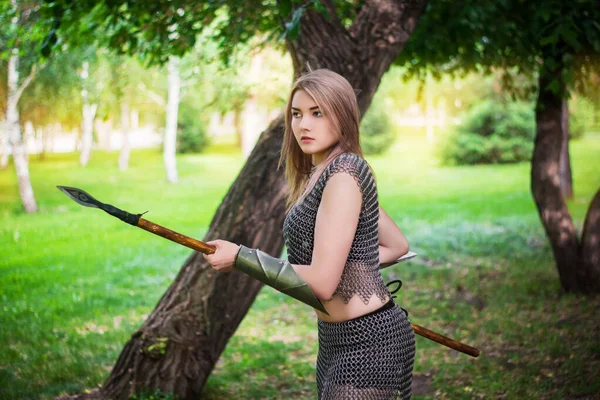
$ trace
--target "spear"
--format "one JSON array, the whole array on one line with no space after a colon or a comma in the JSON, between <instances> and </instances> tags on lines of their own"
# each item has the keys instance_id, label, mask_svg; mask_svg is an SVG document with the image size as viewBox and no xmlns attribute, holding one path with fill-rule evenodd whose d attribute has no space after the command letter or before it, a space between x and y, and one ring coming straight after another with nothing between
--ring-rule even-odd
<instances>
[{"instance_id":1,"label":"spear","mask_svg":"<svg viewBox=\"0 0 600 400\"><path fill-rule=\"evenodd\" d=\"M197 251L206 254L212 254L216 251L216 247L179 233L157 224L142 218L142 214L132 214L106 203L102 203L86 192L77 188L65 186L58 186L56 187L73 200L79 204L87 207L98 208L115 217L131 225L136 226L147 231ZM480 353L478 349L435 332L419 325L411 323L415 333L445 346L474 357L478 357ZM286 293L315 308L325 310L319 300L315 297L312 301L305 298L299 298L290 293ZM412 258L417 254L410 252L408 254L398 259L394 262L382 265L381 267L386 267Z\"/></svg>"}]
</instances>

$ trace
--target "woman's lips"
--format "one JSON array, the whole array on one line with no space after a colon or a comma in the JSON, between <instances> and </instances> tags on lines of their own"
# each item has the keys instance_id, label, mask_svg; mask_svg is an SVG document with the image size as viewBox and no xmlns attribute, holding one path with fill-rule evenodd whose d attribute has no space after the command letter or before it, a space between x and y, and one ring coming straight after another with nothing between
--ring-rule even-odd
<instances>
[{"instance_id":1,"label":"woman's lips","mask_svg":"<svg viewBox=\"0 0 600 400\"><path fill-rule=\"evenodd\" d=\"M313 141L314 139L307 137L303 137L305 136L301 137L301 141L305 143L307 143Z\"/></svg>"}]
</instances>

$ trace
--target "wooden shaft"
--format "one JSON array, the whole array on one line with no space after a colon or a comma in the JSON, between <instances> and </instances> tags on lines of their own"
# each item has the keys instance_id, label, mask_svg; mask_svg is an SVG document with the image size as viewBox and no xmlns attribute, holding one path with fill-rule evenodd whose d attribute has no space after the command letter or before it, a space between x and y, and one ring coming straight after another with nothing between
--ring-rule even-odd
<instances>
[{"instance_id":1,"label":"wooden shaft","mask_svg":"<svg viewBox=\"0 0 600 400\"><path fill-rule=\"evenodd\" d=\"M216 251L216 247L211 245L206 244L206 243L181 234L147 220L140 218L137 226L147 231L197 251L206 254L212 254Z\"/></svg>"},{"instance_id":2,"label":"wooden shaft","mask_svg":"<svg viewBox=\"0 0 600 400\"><path fill-rule=\"evenodd\" d=\"M140 218L137 226L147 231L202 253L207 254L212 254L216 251L216 247L176 232L147 220ZM446 346L474 357L478 357L480 351L477 349L460 342L454 340L423 327L415 324L411 324L415 332L424 337Z\"/></svg>"},{"instance_id":3,"label":"wooden shaft","mask_svg":"<svg viewBox=\"0 0 600 400\"><path fill-rule=\"evenodd\" d=\"M426 328L416 324L411 324L415 332L419 335L434 341L438 343L463 353L467 354L473 357L478 357L480 353L479 349L470 346L458 341L452 339L430 330Z\"/></svg>"}]
</instances>

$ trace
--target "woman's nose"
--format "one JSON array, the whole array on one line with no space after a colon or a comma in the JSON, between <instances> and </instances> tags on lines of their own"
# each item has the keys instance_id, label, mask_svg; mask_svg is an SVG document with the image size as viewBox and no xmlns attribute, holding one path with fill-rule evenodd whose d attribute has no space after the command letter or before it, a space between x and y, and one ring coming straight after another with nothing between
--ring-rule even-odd
<instances>
[{"instance_id":1,"label":"woman's nose","mask_svg":"<svg viewBox=\"0 0 600 400\"><path fill-rule=\"evenodd\" d=\"M305 130L310 130L312 124L311 123L309 118L303 117L300 122L300 126L299 124L300 129Z\"/></svg>"}]
</instances>

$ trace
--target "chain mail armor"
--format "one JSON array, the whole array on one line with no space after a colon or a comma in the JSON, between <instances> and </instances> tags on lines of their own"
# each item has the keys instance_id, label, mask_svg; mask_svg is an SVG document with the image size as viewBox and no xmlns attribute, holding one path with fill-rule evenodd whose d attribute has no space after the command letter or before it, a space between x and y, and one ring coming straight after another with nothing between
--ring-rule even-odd
<instances>
[{"instance_id":1,"label":"chain mail armor","mask_svg":"<svg viewBox=\"0 0 600 400\"><path fill-rule=\"evenodd\" d=\"M317 361L317 383L319 399L333 400L396 399L410 399L415 348L414 332L405 313L391 300L379 309L356 319L332 323L318 319L319 350ZM336 173L348 173L355 179L362 193L362 207L356 232L340 281L334 293L346 303L356 294L366 305L374 293L383 301L392 297L382 278L379 268L379 250L378 227L379 215L377 191L373 175L366 161L356 154L345 153L336 157L326 168L309 193L292 207L284 220L283 233L290 264L311 265L314 242L314 231L317 213L325 186L329 178Z\"/></svg>"},{"instance_id":2,"label":"chain mail armor","mask_svg":"<svg viewBox=\"0 0 600 400\"><path fill-rule=\"evenodd\" d=\"M390 300L386 305L372 313L347 321L332 323L318 320L319 350L317 360L317 385L319 399L334 400L366 400L411 399L412 374L415 352L415 336L414 331L403 310Z\"/></svg>"},{"instance_id":3,"label":"chain mail armor","mask_svg":"<svg viewBox=\"0 0 600 400\"><path fill-rule=\"evenodd\" d=\"M349 153L343 153L335 158L327 167L309 193L298 203L293 206L283 222L283 234L288 253L288 259L291 264L311 265L314 242L314 232L317 212L321 201L323 191L329 178L337 173L347 173L355 179L361 191L363 199L362 207L356 232L339 284L335 292L346 304L356 293L366 305L374 293L384 302L391 295L382 279L379 267L379 248L378 229L379 213L377 192L374 177L366 161L358 155Z\"/></svg>"}]
</instances>

